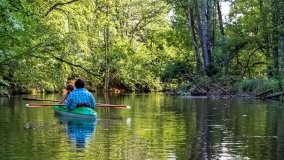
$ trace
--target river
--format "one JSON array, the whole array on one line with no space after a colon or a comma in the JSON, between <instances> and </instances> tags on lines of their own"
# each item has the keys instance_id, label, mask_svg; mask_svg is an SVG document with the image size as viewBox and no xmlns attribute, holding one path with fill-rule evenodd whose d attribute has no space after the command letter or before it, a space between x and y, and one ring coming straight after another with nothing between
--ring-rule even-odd
<instances>
[{"instance_id":1,"label":"river","mask_svg":"<svg viewBox=\"0 0 284 160\"><path fill-rule=\"evenodd\" d=\"M197 98L178 96L167 96L160 93L142 94L135 93L122 95L109 95L106 101L112 104L123 104L131 106L131 109L97 108L98 118L94 121L74 121L64 117L59 117L55 115L52 107L27 108L25 103L41 103L46 104L52 102L35 102L23 100L22 97L52 99L60 99L61 94L30 95L14 96L9 98L5 97L0 97L0 159L7 160L62 160L66 159L91 160L163 160L218 159L222 160L235 159L276 160L284 159L284 111L282 102L270 100L242 99L217 99ZM97 102L105 103L106 96L95 94Z\"/></svg>"}]
</instances>

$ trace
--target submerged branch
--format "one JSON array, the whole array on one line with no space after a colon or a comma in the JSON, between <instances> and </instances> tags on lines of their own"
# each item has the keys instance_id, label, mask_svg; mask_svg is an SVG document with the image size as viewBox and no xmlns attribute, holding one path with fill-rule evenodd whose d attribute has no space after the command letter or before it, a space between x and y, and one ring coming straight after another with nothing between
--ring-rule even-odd
<instances>
[{"instance_id":1,"label":"submerged branch","mask_svg":"<svg viewBox=\"0 0 284 160\"><path fill-rule=\"evenodd\" d=\"M235 97L227 91L216 84L212 84L223 92L230 96L231 97Z\"/></svg>"}]
</instances>

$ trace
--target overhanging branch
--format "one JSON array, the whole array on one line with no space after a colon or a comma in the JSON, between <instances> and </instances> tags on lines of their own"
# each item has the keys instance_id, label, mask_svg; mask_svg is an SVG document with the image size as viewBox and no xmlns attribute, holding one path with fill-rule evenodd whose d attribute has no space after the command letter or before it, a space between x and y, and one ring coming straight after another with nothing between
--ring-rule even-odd
<instances>
[{"instance_id":1,"label":"overhanging branch","mask_svg":"<svg viewBox=\"0 0 284 160\"><path fill-rule=\"evenodd\" d=\"M85 72L93 76L101 76L101 75L93 73L89 70L80 65L74 64L61 58L54 56L55 59L61 62L68 64L70 66L72 66L83 69Z\"/></svg>"},{"instance_id":2,"label":"overhanging branch","mask_svg":"<svg viewBox=\"0 0 284 160\"><path fill-rule=\"evenodd\" d=\"M67 5L75 2L79 0L72 0L68 2L59 2L55 4L50 8L49 9L44 16L45 17L49 15L52 11L56 9L60 9L61 6Z\"/></svg>"},{"instance_id":3,"label":"overhanging branch","mask_svg":"<svg viewBox=\"0 0 284 160\"><path fill-rule=\"evenodd\" d=\"M3 61L0 62L0 65L4 63L13 59L15 59L30 53L32 51L36 49L42 45L42 43L40 43L30 48L24 52L11 57L3 60Z\"/></svg>"}]
</instances>

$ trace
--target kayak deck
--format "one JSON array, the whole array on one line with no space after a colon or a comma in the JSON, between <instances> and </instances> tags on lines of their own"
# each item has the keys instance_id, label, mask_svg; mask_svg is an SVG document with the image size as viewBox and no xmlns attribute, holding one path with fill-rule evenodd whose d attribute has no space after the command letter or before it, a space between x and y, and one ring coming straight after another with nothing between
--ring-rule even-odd
<instances>
[{"instance_id":1,"label":"kayak deck","mask_svg":"<svg viewBox=\"0 0 284 160\"><path fill-rule=\"evenodd\" d=\"M56 114L60 115L65 116L76 118L91 119L95 119L97 115L95 111L93 109L86 107L81 107L75 108L68 110L66 106L55 106L53 107L55 114Z\"/></svg>"}]
</instances>

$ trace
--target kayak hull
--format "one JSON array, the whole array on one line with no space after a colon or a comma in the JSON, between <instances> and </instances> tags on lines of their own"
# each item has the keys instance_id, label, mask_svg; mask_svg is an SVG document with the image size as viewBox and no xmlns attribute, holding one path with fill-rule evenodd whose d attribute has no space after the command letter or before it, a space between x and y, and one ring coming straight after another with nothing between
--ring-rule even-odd
<instances>
[{"instance_id":1,"label":"kayak hull","mask_svg":"<svg viewBox=\"0 0 284 160\"><path fill-rule=\"evenodd\" d=\"M97 114L93 109L86 107L80 107L68 110L66 106L55 106L53 107L55 114L68 117L72 118L87 119L96 119Z\"/></svg>"}]
</instances>

